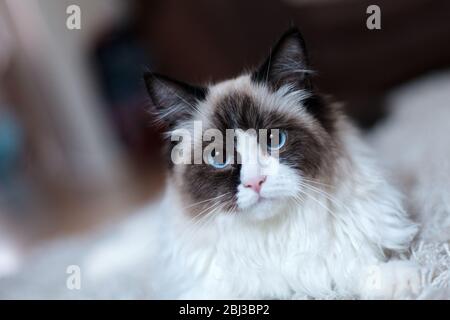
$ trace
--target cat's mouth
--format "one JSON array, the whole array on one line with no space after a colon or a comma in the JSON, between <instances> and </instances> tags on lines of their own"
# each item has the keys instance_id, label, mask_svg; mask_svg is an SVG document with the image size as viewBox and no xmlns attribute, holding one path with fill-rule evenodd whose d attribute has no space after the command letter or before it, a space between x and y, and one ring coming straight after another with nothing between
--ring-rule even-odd
<instances>
[{"instance_id":1,"label":"cat's mouth","mask_svg":"<svg viewBox=\"0 0 450 320\"><path fill-rule=\"evenodd\" d=\"M255 208L266 205L267 204L271 201L269 198L264 198L266 197L259 196L252 205L249 206L249 209Z\"/></svg>"},{"instance_id":2,"label":"cat's mouth","mask_svg":"<svg viewBox=\"0 0 450 320\"><path fill-rule=\"evenodd\" d=\"M261 221L266 220L278 215L281 212L283 212L282 208L284 203L281 199L277 198L272 198L261 196L256 200L252 204L245 208L240 208L239 211L243 213L242 217L251 221Z\"/></svg>"},{"instance_id":3,"label":"cat's mouth","mask_svg":"<svg viewBox=\"0 0 450 320\"><path fill-rule=\"evenodd\" d=\"M238 207L240 212L241 211L256 212L264 210L269 210L274 207L275 207L277 203L280 203L280 199L272 197L264 196L260 195L256 195L252 200L253 201L246 201L245 203L241 203Z\"/></svg>"},{"instance_id":4,"label":"cat's mouth","mask_svg":"<svg viewBox=\"0 0 450 320\"><path fill-rule=\"evenodd\" d=\"M256 201L255 205L271 202L276 201L276 198L272 198L260 195L259 195L258 199Z\"/></svg>"}]
</instances>

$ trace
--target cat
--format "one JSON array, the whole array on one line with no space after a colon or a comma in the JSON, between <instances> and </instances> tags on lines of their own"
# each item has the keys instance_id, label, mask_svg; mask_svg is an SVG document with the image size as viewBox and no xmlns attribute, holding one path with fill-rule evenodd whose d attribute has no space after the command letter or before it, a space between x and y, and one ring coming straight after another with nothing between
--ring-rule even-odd
<instances>
[{"instance_id":1,"label":"cat","mask_svg":"<svg viewBox=\"0 0 450 320\"><path fill-rule=\"evenodd\" d=\"M153 284L162 297L194 299L243 299L334 298L394 298L416 293L420 286L420 272L415 265L397 258L407 251L418 229L402 207L400 194L386 180L357 131L336 104L331 103L315 88L303 37L297 28L292 28L281 37L264 63L252 72L210 86L196 86L177 81L156 73L147 72L143 77L157 117L167 128L169 135L181 129L193 132L195 122L200 121L205 129L217 129L224 133L228 129L236 129L236 148L221 161L214 160L216 150L200 164L189 163L190 154L181 155L188 162L176 163L168 158L169 172L166 201L172 208L161 213L160 235L158 239L158 262L162 268L158 277L161 285ZM279 130L279 139L261 145L251 129ZM206 144L200 139L184 139L180 143L195 150L203 150ZM168 155L173 150L175 144L167 138ZM264 158L268 164L263 167L255 158ZM229 162L227 158L237 156L242 162ZM278 159L271 157L272 148L279 152Z\"/></svg>"}]
</instances>

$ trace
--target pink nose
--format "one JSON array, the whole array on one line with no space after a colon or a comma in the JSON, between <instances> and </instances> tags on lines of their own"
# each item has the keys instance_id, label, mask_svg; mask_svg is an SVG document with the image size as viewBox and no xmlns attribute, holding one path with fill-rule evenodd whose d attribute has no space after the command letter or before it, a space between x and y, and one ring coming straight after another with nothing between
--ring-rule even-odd
<instances>
[{"instance_id":1,"label":"pink nose","mask_svg":"<svg viewBox=\"0 0 450 320\"><path fill-rule=\"evenodd\" d=\"M263 175L265 176L259 176L248 180L244 183L244 187L253 189L255 192L259 194L263 184L266 181L267 177L267 176Z\"/></svg>"}]
</instances>

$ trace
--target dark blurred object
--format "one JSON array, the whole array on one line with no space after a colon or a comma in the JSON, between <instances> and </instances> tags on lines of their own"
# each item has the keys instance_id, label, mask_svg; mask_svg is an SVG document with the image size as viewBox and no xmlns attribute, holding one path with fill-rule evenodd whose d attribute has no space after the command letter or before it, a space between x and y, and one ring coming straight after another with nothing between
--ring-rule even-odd
<instances>
[{"instance_id":1,"label":"dark blurred object","mask_svg":"<svg viewBox=\"0 0 450 320\"><path fill-rule=\"evenodd\" d=\"M145 107L148 99L143 84L142 76L143 72L150 64L148 56L140 44L136 30L130 25L123 24L116 27L104 34L94 49L94 66L97 71L106 101L107 111L120 138L127 150L126 154L135 162L146 163L150 158L155 159L156 154L155 149L159 144L158 136L152 128L148 114Z\"/></svg>"},{"instance_id":2,"label":"dark blurred object","mask_svg":"<svg viewBox=\"0 0 450 320\"><path fill-rule=\"evenodd\" d=\"M21 170L23 169L21 161L23 150L23 134L22 129L19 123L13 115L0 105L0 204L6 203L6 207L13 206L16 208L21 205L21 200L23 195L22 174Z\"/></svg>"},{"instance_id":3,"label":"dark blurred object","mask_svg":"<svg viewBox=\"0 0 450 320\"><path fill-rule=\"evenodd\" d=\"M450 1L446 0L381 0L376 2L364 0L327 0L317 1L295 0L276 1L264 0L199 0L194 3L176 0L136 0L137 7L135 12L140 27L145 36L145 43L151 45L153 57L158 61L158 70L186 81L202 81L219 80L238 74L244 66L253 66L265 56L279 35L293 23L300 27L308 45L313 66L318 72L318 83L322 90L334 94L337 98L347 102L349 112L363 126L370 126L382 113L382 99L386 91L399 84L433 69L450 66ZM381 7L381 30L370 30L366 29L367 7L375 3Z\"/></svg>"},{"instance_id":4,"label":"dark blurred object","mask_svg":"<svg viewBox=\"0 0 450 320\"><path fill-rule=\"evenodd\" d=\"M17 166L20 156L21 150L23 145L22 140L22 130L18 123L11 113L2 110L2 106L0 104L0 180L2 184L8 182L11 174Z\"/></svg>"}]
</instances>

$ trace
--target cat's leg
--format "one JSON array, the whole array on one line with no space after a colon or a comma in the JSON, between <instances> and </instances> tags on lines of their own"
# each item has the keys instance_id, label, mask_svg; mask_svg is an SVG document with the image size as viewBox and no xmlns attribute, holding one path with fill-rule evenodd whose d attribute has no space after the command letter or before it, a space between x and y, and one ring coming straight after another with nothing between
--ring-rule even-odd
<instances>
[{"instance_id":1,"label":"cat's leg","mask_svg":"<svg viewBox=\"0 0 450 320\"><path fill-rule=\"evenodd\" d=\"M365 268L362 272L360 283L360 297L363 299L409 299L417 297L421 288L421 275L419 266L413 262L400 260L395 260L370 266Z\"/></svg>"}]
</instances>

